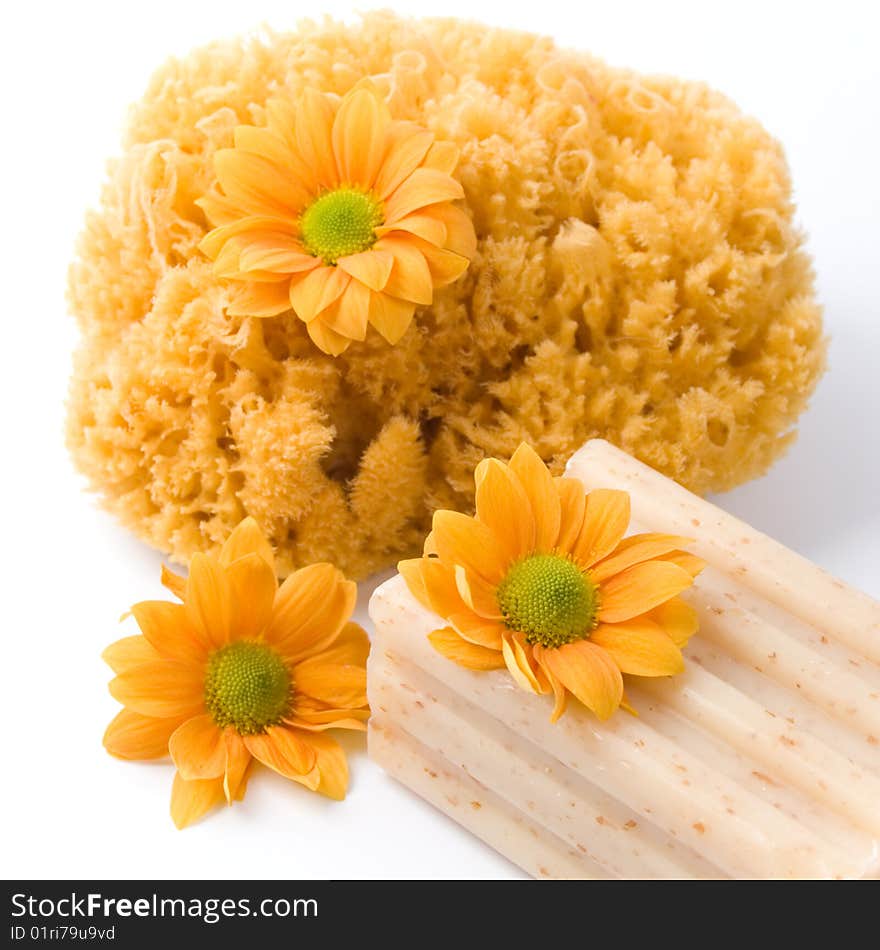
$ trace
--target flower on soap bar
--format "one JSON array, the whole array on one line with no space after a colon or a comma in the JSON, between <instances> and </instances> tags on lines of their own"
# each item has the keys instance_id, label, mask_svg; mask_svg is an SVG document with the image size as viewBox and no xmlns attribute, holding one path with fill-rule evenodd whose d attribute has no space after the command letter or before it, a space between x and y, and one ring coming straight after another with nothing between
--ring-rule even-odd
<instances>
[{"instance_id":1,"label":"flower on soap bar","mask_svg":"<svg viewBox=\"0 0 880 950\"><path fill-rule=\"evenodd\" d=\"M278 587L272 549L253 519L247 518L233 531L218 556L194 555L187 580L163 570L163 581L183 602L145 601L130 609L142 632L110 645L103 657L117 675L110 683L110 692L124 707L106 729L104 745L113 755L126 759L154 759L170 754L177 768L172 790L171 815L178 827L185 827L219 804L243 799L254 760L313 791L338 799L345 797L349 775L344 751L326 729L364 729L368 714L365 665L370 646L365 632L349 619L356 601L356 586L330 564L314 564L293 573Z\"/></svg>"},{"instance_id":2,"label":"flower on soap bar","mask_svg":"<svg viewBox=\"0 0 880 950\"><path fill-rule=\"evenodd\" d=\"M399 569L415 597L449 624L429 635L433 647L449 659L473 670L507 669L520 688L536 693L554 693L553 722L563 714L569 692L602 719L610 717L625 700L622 674L652 677L673 675L684 670L681 648L697 630L696 613L678 595L692 584L704 562L682 550L690 539L658 533L624 537L630 518L630 498L625 491L599 489L586 493L578 480L552 476L537 454L523 443L507 465L489 458L476 467L476 517L446 510L437 511L421 558L400 562Z\"/></svg>"},{"instance_id":3,"label":"flower on soap bar","mask_svg":"<svg viewBox=\"0 0 880 950\"><path fill-rule=\"evenodd\" d=\"M414 123L392 120L385 100L369 81L359 84L341 100L310 89L294 104L276 98L266 104L267 127L241 126L235 130L234 147L217 151L214 158L219 190L198 201L214 229L201 241L201 250L214 261L214 272L237 287L227 311L234 315L268 317L292 309L305 324L311 339L324 352L337 356L354 341L364 341L369 323L392 345L398 341L410 325L416 307L432 303L434 288L454 282L466 269L477 245L471 219L451 202L464 197L461 185L451 176L458 159L457 149Z\"/></svg>"}]
</instances>

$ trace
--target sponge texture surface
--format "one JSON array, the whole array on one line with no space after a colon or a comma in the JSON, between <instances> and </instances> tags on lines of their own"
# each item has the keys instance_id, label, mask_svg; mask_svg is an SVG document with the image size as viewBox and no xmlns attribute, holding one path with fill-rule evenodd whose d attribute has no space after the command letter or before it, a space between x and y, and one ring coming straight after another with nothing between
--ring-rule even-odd
<instances>
[{"instance_id":1,"label":"sponge texture surface","mask_svg":"<svg viewBox=\"0 0 880 950\"><path fill-rule=\"evenodd\" d=\"M695 491L722 490L762 473L782 452L824 366L825 350L811 267L793 220L789 178L781 148L760 125L701 83L635 75L539 37L450 20L417 22L373 13L355 24L306 23L290 34L264 34L199 49L162 67L130 114L124 150L111 165L100 205L87 219L70 277L70 302L82 331L70 390L68 441L76 463L113 512L144 539L180 561L220 543L246 513L255 516L276 545L282 574L310 561L330 560L358 578L418 550L435 507L469 508L474 466L487 454L506 459L524 439L557 469L589 437L609 440ZM230 145L236 124L263 124L266 99L312 87L341 94L369 75L387 92L394 117L417 121L462 149L458 172L479 240L478 254L462 279L439 292L394 348L373 333L335 360L317 351L293 313L263 320L226 314L227 289L196 248L209 226L194 201L214 185L212 153Z\"/></svg>"}]
</instances>

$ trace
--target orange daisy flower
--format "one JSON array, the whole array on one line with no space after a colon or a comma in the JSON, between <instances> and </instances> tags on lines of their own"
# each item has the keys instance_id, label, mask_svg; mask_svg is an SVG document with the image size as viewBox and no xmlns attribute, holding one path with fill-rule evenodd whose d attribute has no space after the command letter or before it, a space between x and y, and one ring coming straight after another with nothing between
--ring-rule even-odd
<instances>
[{"instance_id":1,"label":"orange daisy flower","mask_svg":"<svg viewBox=\"0 0 880 950\"><path fill-rule=\"evenodd\" d=\"M690 539L664 534L641 534L624 538L630 519L630 501L627 492L601 489L586 494L578 480L553 477L536 453L524 443L506 466L493 458L483 461L476 469L476 517L444 510L436 511L423 557L401 562L398 567L414 597L449 623L429 636L435 649L460 665L479 671L506 667L518 685L529 692L555 694L554 722L563 714L569 692L604 720L625 702L622 675L667 676L683 670L681 648L698 629L695 611L677 596L690 585L705 563L681 549Z\"/></svg>"},{"instance_id":2,"label":"orange daisy flower","mask_svg":"<svg viewBox=\"0 0 880 950\"><path fill-rule=\"evenodd\" d=\"M370 646L366 634L357 624L348 622L356 601L356 586L330 564L315 564L293 573L278 587L271 547L251 517L234 529L218 557L195 554L186 580L163 569L163 582L184 602L150 601L138 603L131 610L142 632L114 643L102 655L116 674L109 692L125 707L108 726L103 743L110 753L124 759L154 759L170 754L178 770L172 787L171 814L178 827L183 828L217 805L243 799L253 760L310 789L339 800L345 796L349 776L343 748L324 731L332 728L363 730L368 714L365 665Z\"/></svg>"},{"instance_id":3,"label":"orange daisy flower","mask_svg":"<svg viewBox=\"0 0 880 950\"><path fill-rule=\"evenodd\" d=\"M453 282L465 271L477 245L469 216L450 202L463 198L462 186L451 176L459 155L454 145L435 141L432 133L411 122L393 121L379 92L368 81L359 84L342 99L310 90L295 105L276 99L266 103L267 127L240 126L235 130L234 147L215 152L214 161L220 191L198 200L214 229L201 241L201 250L214 261L215 273L239 286L227 310L232 314L267 318L291 309L305 322L312 341L325 352L337 356L355 340L364 341L369 323L392 345L402 337L411 322L416 307L431 304L434 288Z\"/></svg>"}]
</instances>

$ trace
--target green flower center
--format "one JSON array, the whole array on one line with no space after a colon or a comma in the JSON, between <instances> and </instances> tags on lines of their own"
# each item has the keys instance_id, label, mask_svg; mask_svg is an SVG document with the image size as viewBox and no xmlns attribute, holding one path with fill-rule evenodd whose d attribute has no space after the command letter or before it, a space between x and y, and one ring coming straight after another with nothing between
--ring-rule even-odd
<instances>
[{"instance_id":1,"label":"green flower center","mask_svg":"<svg viewBox=\"0 0 880 950\"><path fill-rule=\"evenodd\" d=\"M371 194L354 188L344 187L324 193L305 209L300 219L300 226L303 245L309 253L322 258L325 264L334 265L339 257L366 251L378 240L374 229L383 223L382 206Z\"/></svg>"},{"instance_id":2,"label":"green flower center","mask_svg":"<svg viewBox=\"0 0 880 950\"><path fill-rule=\"evenodd\" d=\"M231 726L242 736L264 732L267 727L278 723L290 709L293 691L290 675L280 656L273 650L260 643L240 641L219 649L210 657L207 667L204 689L206 707L220 729Z\"/></svg>"},{"instance_id":3,"label":"green flower center","mask_svg":"<svg viewBox=\"0 0 880 950\"><path fill-rule=\"evenodd\" d=\"M550 648L558 647L576 640L587 638L596 625L598 606L598 588L570 558L556 554L535 554L522 559L513 565L497 589L497 602L508 627L525 634L528 642Z\"/></svg>"}]
</instances>

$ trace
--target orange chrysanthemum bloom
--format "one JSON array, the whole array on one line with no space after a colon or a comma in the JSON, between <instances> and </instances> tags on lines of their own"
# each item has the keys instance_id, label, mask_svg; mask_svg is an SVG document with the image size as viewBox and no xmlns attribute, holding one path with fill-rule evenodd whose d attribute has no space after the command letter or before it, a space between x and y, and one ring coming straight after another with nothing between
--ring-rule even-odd
<instances>
[{"instance_id":1,"label":"orange chrysanthemum bloom","mask_svg":"<svg viewBox=\"0 0 880 950\"><path fill-rule=\"evenodd\" d=\"M312 90L305 92L295 105L276 99L266 103L267 127L240 126L235 130L234 147L217 151L214 160L220 191L198 201L214 228L202 241L201 250L214 261L215 274L239 285L227 311L235 315L267 317L292 309L306 324L311 340L326 353L339 355L355 340L364 340L369 322L391 345L398 341L411 323L415 308L432 303L434 288L453 282L465 271L477 245L471 219L451 202L464 196L461 186L452 176L459 155L454 145L434 141L434 134L413 123L392 120L384 100L370 82L362 82L341 100Z\"/></svg>"},{"instance_id":2,"label":"orange chrysanthemum bloom","mask_svg":"<svg viewBox=\"0 0 880 950\"><path fill-rule=\"evenodd\" d=\"M216 805L243 799L253 759L310 789L336 799L345 797L348 779L347 759L340 745L324 731L333 728L364 730L368 714L365 665L370 646L366 634L357 624L348 622L356 601L356 586L330 564L314 564L293 573L278 587L271 547L253 519L248 517L232 533L218 556L194 555L187 580L163 570L163 581L183 602L145 601L130 609L143 634L118 640L102 656L117 675L110 684L110 693L125 706L107 728L103 743L110 753L125 759L154 759L170 754L177 768L172 791L171 814L178 827L185 827Z\"/></svg>"},{"instance_id":3,"label":"orange chrysanthemum bloom","mask_svg":"<svg viewBox=\"0 0 880 950\"><path fill-rule=\"evenodd\" d=\"M400 562L399 569L415 597L450 624L429 635L434 648L450 659L475 671L506 667L522 689L555 695L554 722L563 714L569 692L604 720L624 702L622 673L651 677L675 674L684 669L681 648L698 629L695 611L678 597L704 566L704 562L680 549L689 539L663 534L642 534L624 538L631 517L628 493L602 489L586 494L578 480L553 477L532 448L522 444L507 466L494 459L485 460L476 469L476 517L444 510L436 511L423 558Z\"/></svg>"}]
</instances>

